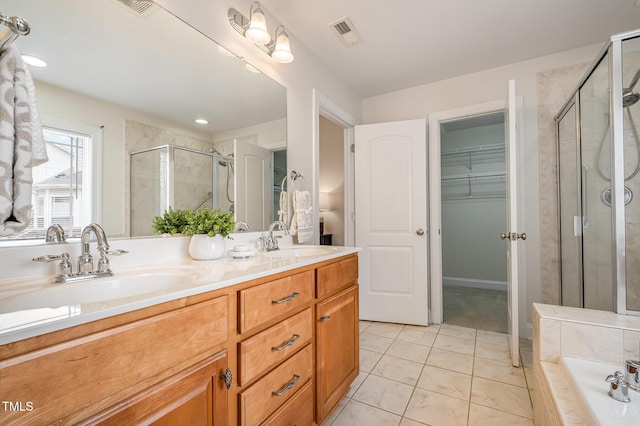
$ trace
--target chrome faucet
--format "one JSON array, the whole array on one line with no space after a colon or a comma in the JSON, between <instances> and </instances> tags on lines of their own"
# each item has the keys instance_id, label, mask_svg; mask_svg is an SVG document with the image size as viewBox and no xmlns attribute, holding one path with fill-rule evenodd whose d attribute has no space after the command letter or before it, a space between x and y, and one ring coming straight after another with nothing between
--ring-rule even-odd
<instances>
[{"instance_id":1,"label":"chrome faucet","mask_svg":"<svg viewBox=\"0 0 640 426\"><path fill-rule=\"evenodd\" d=\"M629 388L625 380L625 377L623 373L617 370L615 373L608 376L605 380L610 383L611 383L609 393L610 397L617 401L628 403L630 402L629 392Z\"/></svg>"},{"instance_id":2,"label":"chrome faucet","mask_svg":"<svg viewBox=\"0 0 640 426\"><path fill-rule=\"evenodd\" d=\"M64 229L58 224L54 224L49 226L46 232L45 241L47 243L52 243L57 244L66 243L66 235Z\"/></svg>"},{"instance_id":3,"label":"chrome faucet","mask_svg":"<svg viewBox=\"0 0 640 426\"><path fill-rule=\"evenodd\" d=\"M106 275L111 275L112 273L109 266L109 262L106 256L109 249L109 245L106 236L102 227L96 223L92 223L84 228L81 235L81 246L82 250L81 254L78 258L77 267L77 275L93 274L93 259L90 253L90 238L92 232L96 237L96 239L100 256L98 263L98 273L103 273Z\"/></svg>"},{"instance_id":4,"label":"chrome faucet","mask_svg":"<svg viewBox=\"0 0 640 426\"><path fill-rule=\"evenodd\" d=\"M126 250L109 250L109 246L106 235L103 229L100 225L93 223L84 228L81 235L81 252L77 262L77 272L73 274L68 252L61 255L47 255L32 259L33 261L40 262L48 262L60 260L60 262L56 269L56 274L52 283L64 283L108 276L113 275L107 255L120 255L128 253ZM90 241L92 232L96 237L100 258L97 265L97 271L94 271L93 259L90 253Z\"/></svg>"},{"instance_id":5,"label":"chrome faucet","mask_svg":"<svg viewBox=\"0 0 640 426\"><path fill-rule=\"evenodd\" d=\"M262 247L263 251L272 251L279 249L277 238L279 237L273 235L273 232L277 226L284 231L285 235L290 235L286 225L280 221L275 221L269 225L268 236L262 238Z\"/></svg>"}]
</instances>

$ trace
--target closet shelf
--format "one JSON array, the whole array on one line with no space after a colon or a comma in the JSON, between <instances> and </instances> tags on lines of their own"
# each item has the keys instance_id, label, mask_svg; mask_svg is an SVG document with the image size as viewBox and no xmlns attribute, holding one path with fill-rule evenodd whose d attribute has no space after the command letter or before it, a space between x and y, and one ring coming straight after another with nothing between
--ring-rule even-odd
<instances>
[{"instance_id":1,"label":"closet shelf","mask_svg":"<svg viewBox=\"0 0 640 426\"><path fill-rule=\"evenodd\" d=\"M478 146L470 147L459 148L451 150L445 150L441 152L441 157L463 154L487 152L496 151L505 151L505 144L490 144L488 145L482 145Z\"/></svg>"}]
</instances>

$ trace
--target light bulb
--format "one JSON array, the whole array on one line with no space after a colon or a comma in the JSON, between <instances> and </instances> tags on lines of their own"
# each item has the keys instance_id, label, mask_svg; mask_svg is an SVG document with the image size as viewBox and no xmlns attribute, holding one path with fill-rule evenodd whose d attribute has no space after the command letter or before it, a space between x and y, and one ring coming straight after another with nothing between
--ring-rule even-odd
<instances>
[{"instance_id":1,"label":"light bulb","mask_svg":"<svg viewBox=\"0 0 640 426\"><path fill-rule=\"evenodd\" d=\"M277 62L282 63L289 63L293 61L294 57L292 53L290 48L290 44L288 36L283 28L282 31L277 35L275 49L271 55L273 59Z\"/></svg>"},{"instance_id":2,"label":"light bulb","mask_svg":"<svg viewBox=\"0 0 640 426\"><path fill-rule=\"evenodd\" d=\"M266 45L272 40L267 30L265 15L260 8L258 3L254 2L251 7L252 11L250 15L250 23L248 28L245 33L245 37L257 44Z\"/></svg>"}]
</instances>

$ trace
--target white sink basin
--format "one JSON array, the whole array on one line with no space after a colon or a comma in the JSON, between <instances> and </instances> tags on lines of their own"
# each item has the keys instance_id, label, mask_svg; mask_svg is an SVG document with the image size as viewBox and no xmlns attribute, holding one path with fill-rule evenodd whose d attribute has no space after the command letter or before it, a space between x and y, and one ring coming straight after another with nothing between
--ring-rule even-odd
<instances>
[{"instance_id":1,"label":"white sink basin","mask_svg":"<svg viewBox=\"0 0 640 426\"><path fill-rule=\"evenodd\" d=\"M270 258L281 258L295 257L316 256L334 254L338 249L332 246L317 246L295 245L291 246L282 247L278 250L264 253L264 256Z\"/></svg>"},{"instance_id":2,"label":"white sink basin","mask_svg":"<svg viewBox=\"0 0 640 426\"><path fill-rule=\"evenodd\" d=\"M47 308L84 304L122 299L143 295L147 296L156 293L160 294L181 289L192 285L208 275L210 271L206 268L165 268L151 272L135 272L108 277L70 283L54 284L48 284L33 290L0 299L0 313L4 313L30 309Z\"/></svg>"}]
</instances>

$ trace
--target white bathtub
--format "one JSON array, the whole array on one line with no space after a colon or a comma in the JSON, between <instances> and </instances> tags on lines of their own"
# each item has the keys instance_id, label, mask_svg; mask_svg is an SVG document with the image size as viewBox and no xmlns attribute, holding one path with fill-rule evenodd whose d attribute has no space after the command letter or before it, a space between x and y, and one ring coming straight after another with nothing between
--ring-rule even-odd
<instances>
[{"instance_id":1,"label":"white bathtub","mask_svg":"<svg viewBox=\"0 0 640 426\"><path fill-rule=\"evenodd\" d=\"M608 394L610 384L605 381L606 377L616 371L623 371L624 366L569 357L561 357L560 362L574 390L586 419L592 425L633 426L640 426L640 393L629 388L631 403L622 403L611 398Z\"/></svg>"}]
</instances>

